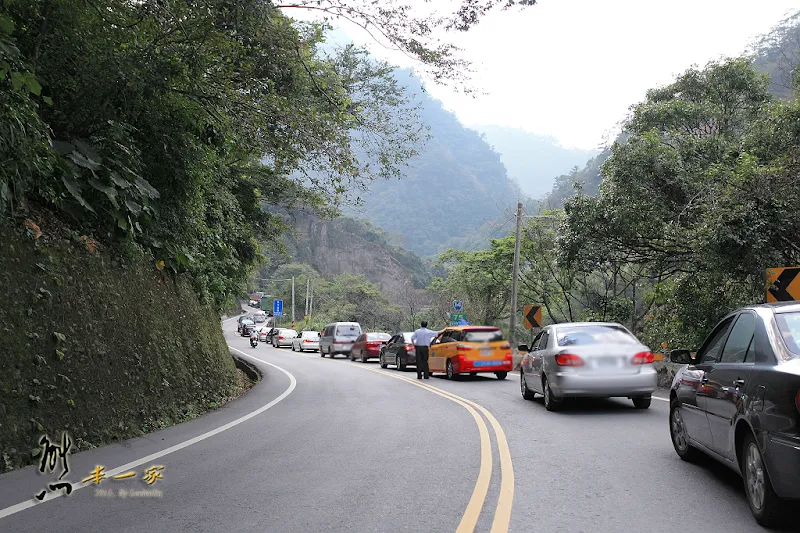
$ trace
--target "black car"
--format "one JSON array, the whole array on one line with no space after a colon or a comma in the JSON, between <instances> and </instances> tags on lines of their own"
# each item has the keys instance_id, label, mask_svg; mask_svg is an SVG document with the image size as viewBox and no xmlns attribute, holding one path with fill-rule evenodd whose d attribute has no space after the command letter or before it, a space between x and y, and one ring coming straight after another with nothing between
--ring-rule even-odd
<instances>
[{"instance_id":1,"label":"black car","mask_svg":"<svg viewBox=\"0 0 800 533\"><path fill-rule=\"evenodd\" d=\"M670 390L670 433L675 450L683 460L692 460L702 452L725 464L743 477L745 492L753 514L759 523L766 526L779 524L789 516L790 500L800 501L800 302L788 302L747 307L729 314L716 326L695 355L686 350L674 350L670 355L671 362L687 364L677 372Z\"/></svg>"},{"instance_id":2,"label":"black car","mask_svg":"<svg viewBox=\"0 0 800 533\"><path fill-rule=\"evenodd\" d=\"M416 355L414 347L411 341L412 332L402 332L393 336L381 350L379 360L382 368L386 368L389 364L396 365L398 370L403 370L409 365L416 366Z\"/></svg>"},{"instance_id":3,"label":"black car","mask_svg":"<svg viewBox=\"0 0 800 533\"><path fill-rule=\"evenodd\" d=\"M246 319L241 322L241 336L245 337L250 335L251 331L256 328L255 322L251 319Z\"/></svg>"}]
</instances>

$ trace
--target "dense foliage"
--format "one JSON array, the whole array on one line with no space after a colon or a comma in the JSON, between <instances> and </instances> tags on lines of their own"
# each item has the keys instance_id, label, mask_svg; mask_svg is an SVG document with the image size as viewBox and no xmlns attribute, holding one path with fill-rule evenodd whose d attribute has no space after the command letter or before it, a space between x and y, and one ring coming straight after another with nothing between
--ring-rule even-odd
<instances>
[{"instance_id":1,"label":"dense foliage","mask_svg":"<svg viewBox=\"0 0 800 533\"><path fill-rule=\"evenodd\" d=\"M600 187L596 196L578 187L569 198L565 193L563 211L544 212L526 222L522 243L520 303L541 303L548 321L609 320L623 322L654 346L665 342L696 347L715 322L733 308L765 300L765 268L794 265L800 261L800 227L796 215L800 208L800 100L778 101L769 91L770 79L752 66L750 57L709 63L705 68L691 68L667 86L649 91L645 101L633 107L619 140L584 172L602 161L602 180L587 178ZM490 250L463 254L449 251L441 260L458 259L449 269L447 280L436 281L432 287L462 287L448 294L469 299L477 319L503 323L503 310L488 315L478 298L474 303L470 287L498 282L498 292L510 286L510 257L496 253L513 248L513 236L494 241Z\"/></svg>"},{"instance_id":2,"label":"dense foliage","mask_svg":"<svg viewBox=\"0 0 800 533\"><path fill-rule=\"evenodd\" d=\"M239 293L242 281L259 258L258 240L269 244L286 228L280 219L262 209L264 205L304 205L328 213L350 192L376 178L399 177L402 163L416 154L427 136L411 102L389 66L372 60L365 51L352 46L322 51L325 23L294 23L273 3L251 1L156 2L4 0L0 6L0 143L0 209L11 218L43 208L56 211L64 224L125 250L150 255L168 270L189 273L206 299L220 305L230 294ZM370 3L347 13L369 16L393 42L431 66L441 81L460 74L452 47L430 48L437 39L399 4L378 9ZM431 18L431 28L466 30L495 2L468 2L445 23ZM344 10L345 4L334 3L325 9ZM310 9L322 4L285 6Z\"/></svg>"}]
</instances>

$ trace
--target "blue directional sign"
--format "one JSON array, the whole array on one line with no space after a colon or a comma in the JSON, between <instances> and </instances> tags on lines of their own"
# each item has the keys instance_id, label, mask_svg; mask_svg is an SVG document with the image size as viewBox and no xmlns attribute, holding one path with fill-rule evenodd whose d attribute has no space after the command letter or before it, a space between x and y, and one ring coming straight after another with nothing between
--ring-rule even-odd
<instances>
[{"instance_id":1,"label":"blue directional sign","mask_svg":"<svg viewBox=\"0 0 800 533\"><path fill-rule=\"evenodd\" d=\"M452 303L454 311L459 312L463 309L463 302L457 300Z\"/></svg>"},{"instance_id":2,"label":"blue directional sign","mask_svg":"<svg viewBox=\"0 0 800 533\"><path fill-rule=\"evenodd\" d=\"M283 306L283 300L274 300L273 305L273 315L277 317L278 317L282 316Z\"/></svg>"}]
</instances>

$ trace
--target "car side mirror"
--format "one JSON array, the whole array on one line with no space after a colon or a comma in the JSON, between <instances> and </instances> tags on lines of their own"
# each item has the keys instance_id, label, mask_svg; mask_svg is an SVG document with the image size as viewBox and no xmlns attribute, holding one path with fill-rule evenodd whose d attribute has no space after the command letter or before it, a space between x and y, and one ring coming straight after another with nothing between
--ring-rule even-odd
<instances>
[{"instance_id":1,"label":"car side mirror","mask_svg":"<svg viewBox=\"0 0 800 533\"><path fill-rule=\"evenodd\" d=\"M520 344L519 346L518 344L518 351L523 353L527 353L530 351L528 346L524 344Z\"/></svg>"},{"instance_id":2,"label":"car side mirror","mask_svg":"<svg viewBox=\"0 0 800 533\"><path fill-rule=\"evenodd\" d=\"M685 349L675 349L670 352L670 360L672 363L683 364L694 364L694 359L690 351Z\"/></svg>"}]
</instances>

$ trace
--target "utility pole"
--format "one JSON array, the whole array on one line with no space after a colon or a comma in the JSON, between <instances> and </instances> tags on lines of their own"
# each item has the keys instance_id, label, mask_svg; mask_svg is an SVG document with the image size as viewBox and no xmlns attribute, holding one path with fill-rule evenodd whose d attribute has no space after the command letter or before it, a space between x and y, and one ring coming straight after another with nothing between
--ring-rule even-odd
<instances>
[{"instance_id":1,"label":"utility pole","mask_svg":"<svg viewBox=\"0 0 800 533\"><path fill-rule=\"evenodd\" d=\"M293 276L291 280L292 282L292 322L294 325L295 319L295 277Z\"/></svg>"},{"instance_id":2,"label":"utility pole","mask_svg":"<svg viewBox=\"0 0 800 533\"><path fill-rule=\"evenodd\" d=\"M310 285L309 307L309 316L310 320L313 314L313 303L314 305L313 298L313 285Z\"/></svg>"},{"instance_id":3,"label":"utility pole","mask_svg":"<svg viewBox=\"0 0 800 533\"><path fill-rule=\"evenodd\" d=\"M306 290L305 303L304 313L304 317L308 317L309 313L310 287L310 278L307 278Z\"/></svg>"},{"instance_id":4,"label":"utility pole","mask_svg":"<svg viewBox=\"0 0 800 533\"><path fill-rule=\"evenodd\" d=\"M523 215L523 204L518 202L516 217L516 228L515 247L513 265L511 297L511 304L510 327L509 340L513 347L517 338L515 334L517 322L517 289L519 273L520 239L521 241L521 226Z\"/></svg>"}]
</instances>

